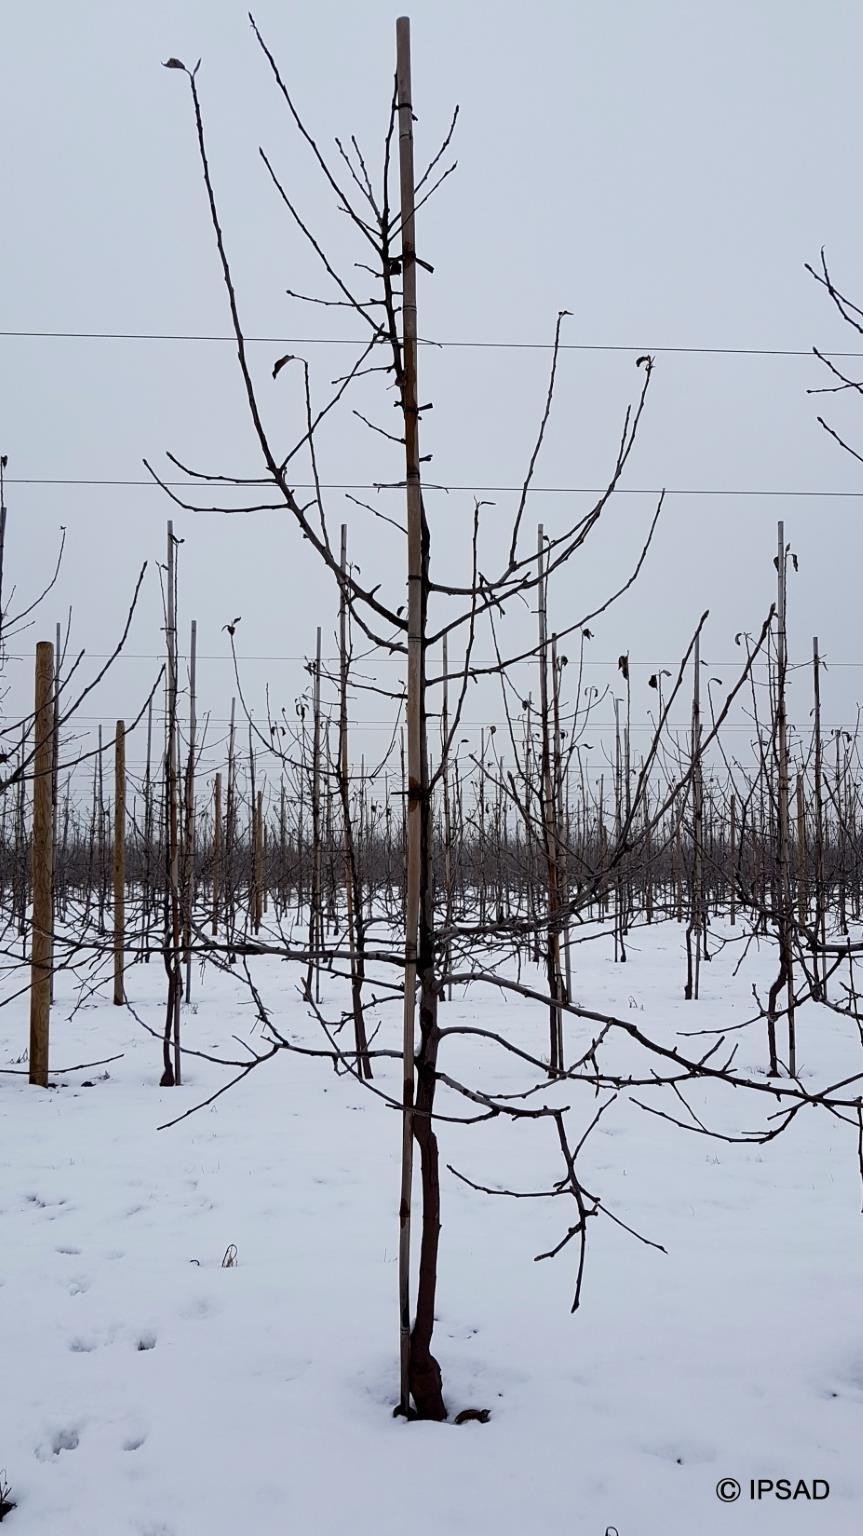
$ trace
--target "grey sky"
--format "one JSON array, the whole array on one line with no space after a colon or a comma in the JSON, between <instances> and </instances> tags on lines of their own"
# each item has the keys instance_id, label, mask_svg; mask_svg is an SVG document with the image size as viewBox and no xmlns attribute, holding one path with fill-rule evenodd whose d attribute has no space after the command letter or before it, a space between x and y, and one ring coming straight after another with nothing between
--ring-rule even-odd
<instances>
[{"instance_id":1,"label":"grey sky","mask_svg":"<svg viewBox=\"0 0 863 1536\"><path fill-rule=\"evenodd\" d=\"M520 5L417 0L412 8L418 162L435 150L458 101L457 173L420 217L417 247L436 270L420 284L421 334L440 339L550 341L558 308L571 309L565 339L630 349L565 354L555 414L536 482L548 486L598 486L610 469L625 406L638 390L635 356L656 347L855 347L803 266L825 242L837 280L863 303L855 118L863 12L849 0L676 0ZM345 269L363 256L321 185L276 93L241 4L40 0L6 3L1 97L2 329L225 333L228 318L199 174L187 82L159 66L168 55L203 61L199 77L214 178L248 332L294 338L359 336L357 320L288 301L286 287L332 296L269 183L256 151L262 143L304 214ZM134 479L167 448L206 471L253 473L258 467L230 346L2 339L0 447L10 455L9 476ZM777 516L801 560L791 591L791 654L806 657L814 631L835 660L861 662L857 500L671 497L640 585L596 630L592 655L666 661L680 653L702 608L712 609L705 655L720 662L735 657L734 631L757 628L771 598ZM658 355L647 414L625 484L651 488L863 490L860 471L815 425L819 408L863 443L863 412L852 401L807 397L805 387L827 382L814 359ZM162 557L168 505L158 490L9 485L8 561L22 597L39 585L60 523L69 527L66 566L39 635L74 605L74 641L100 653L113 643L139 564L151 560L147 594L128 649L137 654L159 650L159 603L153 563ZM336 598L283 515L230 519L174 514L182 549L181 626L197 616L202 654L227 654L222 624L240 613L239 645L250 656L309 654L317 622L331 635ZM255 14L320 143L354 132L377 166L391 87L396 7L376 1L295 5L259 0ZM435 405L423 428L433 482L513 486L523 476L545 395L547 352L423 350L421 394ZM622 496L612 505L592 556L571 567L552 595L554 625L563 628L627 573L654 506L650 497ZM399 455L345 413L320 445L324 480L359 482L398 478ZM348 515L352 556L395 594L403 576L397 535L333 495L331 525ZM472 495L429 493L438 572L462 579ZM277 345L255 349L270 422L290 440L300 418L296 378L268 379ZM299 664L253 662L243 675L258 709L267 678L275 705L290 708L304 681ZM122 662L91 713L132 715L152 669ZM863 688L863 667L835 668L826 687L828 718L848 719ZM202 707L224 717L231 689L225 661L201 663ZM353 349L306 346L318 394L354 357ZM525 532L562 527L573 498L538 495ZM390 428L390 400L368 389L357 403ZM489 545L515 498L501 494L487 514ZM468 709L469 720L500 715L494 703ZM648 699L641 679L633 717L644 720ZM381 508L398 517L402 503L391 493Z\"/></svg>"}]
</instances>

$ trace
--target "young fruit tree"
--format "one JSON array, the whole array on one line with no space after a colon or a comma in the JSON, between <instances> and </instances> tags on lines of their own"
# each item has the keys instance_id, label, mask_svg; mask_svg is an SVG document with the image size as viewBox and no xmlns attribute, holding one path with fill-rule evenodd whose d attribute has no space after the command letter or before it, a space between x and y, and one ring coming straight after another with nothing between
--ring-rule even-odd
<instances>
[{"instance_id":1,"label":"young fruit tree","mask_svg":"<svg viewBox=\"0 0 863 1536\"><path fill-rule=\"evenodd\" d=\"M240 960L268 1045L242 1068L242 1077L281 1050L324 1057L400 1114L401 1141L398 1274L400 1362L398 1413L437 1422L447 1418L442 1371L433 1349L441 1230L440 1129L448 1123L529 1122L551 1130L560 1172L542 1190L524 1191L455 1176L492 1194L572 1201L572 1218L546 1259L577 1243L573 1309L580 1304L590 1218L605 1216L648 1243L584 1184L578 1163L589 1137L612 1102L636 1090L684 1102L685 1085L700 1081L779 1111L761 1130L736 1137L657 1107L653 1112L706 1136L771 1141L806 1104L845 1102L805 1090L794 1073L780 1087L734 1069L735 1048L720 1034L704 1051L679 1048L578 997L577 929L614 904L615 955L625 961L634 891L683 836L703 861L704 764L767 646L775 618L772 608L707 726L699 713L701 614L668 686L656 675L653 734L637 766L633 765L628 720L629 653L619 663L627 688L627 723L618 729L610 824L600 780L595 827L587 828L590 776L585 777L583 837L570 813L567 791L590 701L566 701L562 642L570 637L583 653L596 624L632 586L645 566L662 507L662 497L620 583L575 615L570 589L564 627L549 632L552 585L571 570L610 507L635 449L653 375L653 358L638 357L639 390L624 414L616 452L602 492L586 512L565 511L555 526L528 532L528 508L555 401L565 310L557 314L546 393L511 518L488 525L482 500L474 502L463 559L438 532L423 488L424 436L431 406L420 385L419 273L433 273L418 244L418 214L456 169L448 157L458 114L420 174L416 172L409 21L397 20L395 85L385 126L380 183L354 136L328 152L313 133L254 18L252 32L295 132L343 216L362 260L325 248L267 150L259 156L276 196L321 269L327 291L292 299L352 314L365 337L350 368L318 402L307 362L280 355L264 373L253 364L205 131L198 69L171 57L165 67L183 74L190 95L199 162L248 416L260 461L254 475L207 475L171 453L168 460L192 480L216 482L230 494L215 510L281 510L332 577L340 609L339 751L330 754L321 734L321 630L313 665L313 779L294 741L281 746L272 726L259 740L311 792L313 844L307 942L296 944L275 913L264 934L259 903L249 928L214 935L210 912L187 916L187 950L220 967ZM364 683L404 712L403 861L401 900L386 898L367 916L351 802L347 742L352 635L370 655L397 660L403 680L394 690ZM324 423L359 390L382 381L395 396L400 428L392 433L365 410L354 414L399 451L405 522L369 508L386 525L401 562L400 577L367 575L379 543L351 541L363 569L348 560L345 535L337 536L320 463ZM500 688L509 741L500 753L493 736L468 763L477 798L471 886L455 891L460 838L467 837L457 751L467 698L480 686ZM548 1053L464 1018L445 1022L452 989L487 987L531 1001L548 1023ZM323 1033L319 1049L301 1045L281 1028L251 969L261 955L278 955L297 965L307 1009ZM492 1081L465 1081L451 1064L467 1040L506 1054L525 1070L518 1093L496 1092ZM321 850L337 847L344 921L337 941L324 943ZM690 903L690 993L694 1000L707 923L702 862L695 864ZM675 756L669 721L692 667L696 681L690 751ZM270 426L272 396L294 382L297 423L288 442L277 441ZM321 974L350 983L340 1017L330 1018L318 984ZM540 707L513 689L514 670L528 662L538 668ZM485 854L515 848L515 876L488 881ZM204 503L184 496L147 460L148 471L178 507L197 512ZM376 1069L399 1059L402 1092L388 1090ZM321 832L333 801L342 805L340 837ZM569 1092L584 1096L579 1133L569 1127ZM525 638L518 621L533 602L539 631ZM359 297L352 271L373 278L373 298ZM254 847L262 848L262 817L253 794ZM395 1002L401 1012L398 1040L385 1009ZM772 1026L784 1011L778 991L769 1008ZM305 501L299 489L302 465L313 490ZM179 909L171 953L179 971ZM345 1025L353 1028L352 1049L338 1039ZM794 993L788 981L786 1014L792 1025ZM323 779L338 790L321 804ZM494 654L481 660L480 637Z\"/></svg>"}]
</instances>

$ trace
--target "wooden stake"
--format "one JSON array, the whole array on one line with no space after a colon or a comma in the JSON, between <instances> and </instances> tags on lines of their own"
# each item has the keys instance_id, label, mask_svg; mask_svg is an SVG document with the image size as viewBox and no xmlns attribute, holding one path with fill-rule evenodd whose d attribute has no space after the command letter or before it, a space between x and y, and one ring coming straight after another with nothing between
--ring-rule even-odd
<instances>
[{"instance_id":1,"label":"wooden stake","mask_svg":"<svg viewBox=\"0 0 863 1536\"><path fill-rule=\"evenodd\" d=\"M125 925L125 799L126 781L125 758L125 723L119 719L116 724L113 865L114 971L113 1003L121 1007L125 1001L124 979Z\"/></svg>"},{"instance_id":2,"label":"wooden stake","mask_svg":"<svg viewBox=\"0 0 863 1536\"><path fill-rule=\"evenodd\" d=\"M737 803L736 794L732 792L730 802L730 829L729 868L728 875L730 886L730 922L733 927L736 923L736 915L737 837Z\"/></svg>"},{"instance_id":3,"label":"wooden stake","mask_svg":"<svg viewBox=\"0 0 863 1536\"><path fill-rule=\"evenodd\" d=\"M315 986L315 1001L320 1002L320 962L323 950L323 913L322 890L320 777L321 743L321 629L318 625L316 632L316 655L313 686L313 705L312 798L311 810L312 830L312 863L309 920L309 959L306 981L306 995L311 999L313 978Z\"/></svg>"},{"instance_id":4,"label":"wooden stake","mask_svg":"<svg viewBox=\"0 0 863 1536\"><path fill-rule=\"evenodd\" d=\"M814 731L814 787L815 809L815 904L812 949L812 961L814 980L813 994L817 1001L823 998L821 974L821 959L818 946L826 941L826 907L824 887L824 813L822 768L823 757L821 726L820 673L819 637L813 637ZM825 975L827 961L824 956Z\"/></svg>"},{"instance_id":5,"label":"wooden stake","mask_svg":"<svg viewBox=\"0 0 863 1536\"><path fill-rule=\"evenodd\" d=\"M234 904L233 858L236 839L236 775L235 752L235 713L236 699L232 697L228 744L226 817L224 846L225 850L224 864L225 924L229 939L233 940L235 911Z\"/></svg>"},{"instance_id":6,"label":"wooden stake","mask_svg":"<svg viewBox=\"0 0 863 1536\"><path fill-rule=\"evenodd\" d=\"M544 529L542 523L538 527L537 559L538 563L539 678L540 688L542 808L547 897L546 964L550 1002L549 1024L550 1032L549 1059L549 1073L553 1078L563 1070L563 1042L561 998L559 903L558 876L558 846L557 809L553 771L552 726L549 713L548 678L547 597L546 561Z\"/></svg>"},{"instance_id":7,"label":"wooden stake","mask_svg":"<svg viewBox=\"0 0 863 1536\"><path fill-rule=\"evenodd\" d=\"M191 952L192 920L195 897L195 839L194 835L195 797L196 707L196 651L197 623L193 618L190 630L190 655L189 674L190 698L189 740L185 789L184 885L184 942L186 967L185 1000L188 1005L191 997L192 956Z\"/></svg>"},{"instance_id":8,"label":"wooden stake","mask_svg":"<svg viewBox=\"0 0 863 1536\"><path fill-rule=\"evenodd\" d=\"M254 820L254 892L253 915L254 933L259 933L263 916L263 790L257 790Z\"/></svg>"},{"instance_id":9,"label":"wooden stake","mask_svg":"<svg viewBox=\"0 0 863 1536\"><path fill-rule=\"evenodd\" d=\"M59 767L59 741L56 736L60 712L60 678L59 674L61 651L61 627L58 621L55 631L54 675L53 686L54 724L55 733L53 757L52 786L52 845L55 851L55 873L52 892L52 909L53 915L51 943L52 947L50 987L50 1000L53 1005L55 980L54 965L54 934L58 913L58 899L56 875L56 861L58 809Z\"/></svg>"},{"instance_id":10,"label":"wooden stake","mask_svg":"<svg viewBox=\"0 0 863 1536\"><path fill-rule=\"evenodd\" d=\"M798 772L796 778L797 863L797 876L798 920L801 930L806 926L808 915L808 882L806 825L803 774Z\"/></svg>"},{"instance_id":11,"label":"wooden stake","mask_svg":"<svg viewBox=\"0 0 863 1536\"><path fill-rule=\"evenodd\" d=\"M796 1038L793 978L793 949L792 940L793 908L791 884L788 741L786 698L787 656L787 571L784 524L781 520L778 525L777 578L777 685L776 730L778 754L778 865L777 876L779 891L781 964L787 1000L788 1070L792 1077L796 1075Z\"/></svg>"},{"instance_id":12,"label":"wooden stake","mask_svg":"<svg viewBox=\"0 0 863 1536\"><path fill-rule=\"evenodd\" d=\"M221 803L222 779L221 771L215 774L214 805L213 858L212 891L212 935L217 936L218 927L222 849Z\"/></svg>"},{"instance_id":13,"label":"wooden stake","mask_svg":"<svg viewBox=\"0 0 863 1536\"><path fill-rule=\"evenodd\" d=\"M41 641L36 646L34 727L35 735L32 853L33 905L31 951L31 992L29 1078L31 1084L47 1087L48 1080L53 911L53 828L52 795L54 748L54 648L51 642Z\"/></svg>"},{"instance_id":14,"label":"wooden stake","mask_svg":"<svg viewBox=\"0 0 863 1536\"><path fill-rule=\"evenodd\" d=\"M5 618L3 583L5 543L7 516L7 509L5 503L5 479L6 455L0 455L0 647L2 647Z\"/></svg>"},{"instance_id":15,"label":"wooden stake","mask_svg":"<svg viewBox=\"0 0 863 1536\"><path fill-rule=\"evenodd\" d=\"M448 748L449 725L448 690L448 638L445 632L442 639L443 653L442 657L443 683L441 728L443 748L448 753L441 765L443 790L445 906L444 922L447 930L451 929L453 908L452 831L452 821L450 791L450 770ZM444 961L445 972L451 971L451 942L448 940ZM447 988L447 1000L452 1001L452 985L450 981Z\"/></svg>"},{"instance_id":16,"label":"wooden stake","mask_svg":"<svg viewBox=\"0 0 863 1536\"><path fill-rule=\"evenodd\" d=\"M344 580L340 586L339 631L340 677L339 762L338 776L342 807L344 870L347 933L349 950L357 1071L364 1079L372 1078L372 1067L368 1052L363 1009L364 957L364 933L362 887L359 874L359 857L350 804L348 689L350 639L346 584ZM342 524L341 531L340 569L344 578L348 572L347 549L347 526ZM362 841L362 810L361 806L360 837Z\"/></svg>"},{"instance_id":17,"label":"wooden stake","mask_svg":"<svg viewBox=\"0 0 863 1536\"><path fill-rule=\"evenodd\" d=\"M180 1018L181 982L180 946L181 940L179 878L178 798L177 789L178 763L177 692L176 567L176 554L172 520L167 524L166 686L167 694L166 787L167 873L168 878L170 962L169 979L169 997L165 1043L165 1067L161 1086L181 1086ZM173 1068L170 1056L171 1036L173 1040Z\"/></svg>"},{"instance_id":18,"label":"wooden stake","mask_svg":"<svg viewBox=\"0 0 863 1536\"><path fill-rule=\"evenodd\" d=\"M703 879L703 787L701 753L700 662L700 634L696 634L693 655L693 685L691 739L692 864L692 878L689 921L686 934L687 950L687 979L684 995L687 1000L697 1000L699 995L699 982L704 922Z\"/></svg>"},{"instance_id":19,"label":"wooden stake","mask_svg":"<svg viewBox=\"0 0 863 1536\"><path fill-rule=\"evenodd\" d=\"M151 862L155 822L154 817L154 790L151 773L152 755L152 696L148 702L147 719L147 742L145 775L143 788L144 800L144 885L143 946L145 953L145 962L149 964L149 940L153 903L153 875Z\"/></svg>"}]
</instances>

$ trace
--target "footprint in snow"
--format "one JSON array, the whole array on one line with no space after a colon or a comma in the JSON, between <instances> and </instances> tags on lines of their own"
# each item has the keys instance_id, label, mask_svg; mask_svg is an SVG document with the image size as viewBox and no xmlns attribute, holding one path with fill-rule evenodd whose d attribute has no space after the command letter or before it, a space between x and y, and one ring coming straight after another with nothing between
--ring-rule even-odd
<instances>
[{"instance_id":1,"label":"footprint in snow","mask_svg":"<svg viewBox=\"0 0 863 1536\"><path fill-rule=\"evenodd\" d=\"M47 1461L53 1457L57 1457L63 1452L72 1451L78 1447L80 1439L78 1428L71 1426L54 1431L47 1444L43 1443L36 1447L35 1454L38 1460Z\"/></svg>"},{"instance_id":2,"label":"footprint in snow","mask_svg":"<svg viewBox=\"0 0 863 1536\"><path fill-rule=\"evenodd\" d=\"M73 1427L57 1431L52 1441L52 1453L57 1456L64 1451L71 1451L77 1448L79 1444L79 1431Z\"/></svg>"},{"instance_id":3,"label":"footprint in snow","mask_svg":"<svg viewBox=\"0 0 863 1536\"><path fill-rule=\"evenodd\" d=\"M200 1296L192 1299L181 1309L181 1314L184 1318L193 1320L204 1319L212 1315L216 1309L211 1299L205 1296Z\"/></svg>"},{"instance_id":4,"label":"footprint in snow","mask_svg":"<svg viewBox=\"0 0 863 1536\"><path fill-rule=\"evenodd\" d=\"M126 1452L134 1452L140 1449L146 1442L147 1434L142 1434L131 1436L122 1442L122 1449Z\"/></svg>"},{"instance_id":5,"label":"footprint in snow","mask_svg":"<svg viewBox=\"0 0 863 1536\"><path fill-rule=\"evenodd\" d=\"M60 1245L55 1250L58 1254L70 1256L75 1256L80 1255L81 1250L78 1247L69 1245Z\"/></svg>"},{"instance_id":6,"label":"footprint in snow","mask_svg":"<svg viewBox=\"0 0 863 1536\"><path fill-rule=\"evenodd\" d=\"M60 1208L67 1205L68 1201L65 1197L57 1198L44 1198L35 1193L30 1193L25 1196L26 1202L40 1209L46 1209L49 1207L55 1207Z\"/></svg>"},{"instance_id":7,"label":"footprint in snow","mask_svg":"<svg viewBox=\"0 0 863 1536\"><path fill-rule=\"evenodd\" d=\"M821 1388L818 1395L831 1400L841 1395L847 1400L859 1402L863 1393L863 1356L852 1350L839 1365L835 1365L830 1373L835 1384L829 1388Z\"/></svg>"},{"instance_id":8,"label":"footprint in snow","mask_svg":"<svg viewBox=\"0 0 863 1536\"><path fill-rule=\"evenodd\" d=\"M79 1276L72 1279L68 1286L68 1293L73 1296L86 1293L89 1290L91 1283L87 1277Z\"/></svg>"},{"instance_id":9,"label":"footprint in snow","mask_svg":"<svg viewBox=\"0 0 863 1536\"><path fill-rule=\"evenodd\" d=\"M693 1465L709 1463L715 1460L716 1454L715 1449L703 1442L692 1441L670 1442L649 1443L642 1447L646 1454L681 1465Z\"/></svg>"},{"instance_id":10,"label":"footprint in snow","mask_svg":"<svg viewBox=\"0 0 863 1536\"><path fill-rule=\"evenodd\" d=\"M154 1349L157 1341L155 1332L148 1330L140 1334L136 1347L139 1352L149 1351Z\"/></svg>"}]
</instances>

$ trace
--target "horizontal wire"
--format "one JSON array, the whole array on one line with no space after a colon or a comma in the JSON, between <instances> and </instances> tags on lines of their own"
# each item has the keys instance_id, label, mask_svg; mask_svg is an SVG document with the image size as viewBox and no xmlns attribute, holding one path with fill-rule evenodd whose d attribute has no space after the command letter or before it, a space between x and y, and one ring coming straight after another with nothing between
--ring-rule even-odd
<instances>
[{"instance_id":1,"label":"horizontal wire","mask_svg":"<svg viewBox=\"0 0 863 1536\"><path fill-rule=\"evenodd\" d=\"M314 657L310 654L296 655L262 654L236 655L237 665L253 662L293 662L314 665ZM356 676L362 678L360 669L381 662L403 661L403 656L364 656L352 660ZM628 667L657 668L680 665L680 657L661 660L641 660L627 656ZM118 652L115 660L164 661L164 653L134 653ZM203 653L197 652L196 662L209 661L235 662L231 653ZM820 655L819 660L830 667L863 667L863 660L836 660ZM739 664L743 654L731 660L706 659L701 662L704 667L735 666ZM583 665L619 668L619 660L595 660L585 655ZM471 667L498 666L497 659L471 657ZM32 660L33 652L11 653L5 655L5 660ZM85 659L94 660L110 659L115 653L100 653L85 651ZM505 665L535 665L539 657L522 657ZM803 661L787 663L789 670L808 668L812 665L812 657ZM338 664L341 659L339 655L321 656L321 664ZM761 666L771 665L766 657L754 657L751 664ZM458 675L464 664L453 659L452 670ZM177 662L191 661L190 653L178 653Z\"/></svg>"},{"instance_id":2,"label":"horizontal wire","mask_svg":"<svg viewBox=\"0 0 863 1536\"><path fill-rule=\"evenodd\" d=\"M497 731L505 729L510 722L504 719L486 719L460 722L459 729L486 730L493 725ZM398 726L396 721L357 721L350 721L350 730L355 731L377 729L393 731ZM589 732L606 732L614 727L614 721L596 721L589 723L579 722L578 730ZM821 722L821 731L857 729L858 721ZM72 716L70 720L83 720L88 722L115 723L120 716ZM199 728L206 717L210 725L230 725L230 717L205 716L199 709L198 722ZM655 721L630 721L630 730L656 730ZM723 731L755 731L754 725L725 722ZM691 721L665 723L665 729L675 731L691 731ZM252 714L252 723L261 730L267 729L267 716ZM244 714L234 721L238 732L248 725L248 717ZM512 724L518 725L524 713L519 711L512 714ZM333 714L328 721L335 730L338 726L338 719ZM301 727L292 721L289 728L302 735ZM141 719L135 729L145 729L146 719ZM153 717L159 724L164 721L165 715ZM440 712L436 710L429 718L438 719ZM312 728L312 722L308 721L307 734ZM538 706L531 711L538 717Z\"/></svg>"},{"instance_id":3,"label":"horizontal wire","mask_svg":"<svg viewBox=\"0 0 863 1536\"><path fill-rule=\"evenodd\" d=\"M813 348L803 349L758 347L670 346L653 347L617 344L560 342L557 351L722 356L780 357L810 358L817 356L843 358L863 358L863 351L820 351L817 355ZM236 343L236 336L221 334L22 330L0 330L0 338L76 340L149 341L187 343ZM418 338L421 345L442 349L507 350L553 351L553 342ZM368 338L290 337L274 336L243 336L244 343L311 346L366 346ZM388 339L381 337L382 345Z\"/></svg>"},{"instance_id":4,"label":"horizontal wire","mask_svg":"<svg viewBox=\"0 0 863 1536\"><path fill-rule=\"evenodd\" d=\"M263 480L237 484L202 477L195 480L171 481L166 480L57 477L5 477L5 485L106 487L121 488L137 487L155 489L166 487L192 490L219 485L223 491L246 491L275 487L273 481ZM806 499L862 499L863 491L814 489L618 487L612 494L658 497L735 497ZM403 483L322 482L318 483L291 481L292 490L325 490L362 491L405 490ZM526 488L522 485L446 484L423 482L422 491L502 493L522 494ZM529 486L527 494L559 494L604 495L609 491L607 486ZM216 510L241 512L242 507ZM183 510L205 511L210 509L192 508Z\"/></svg>"}]
</instances>

